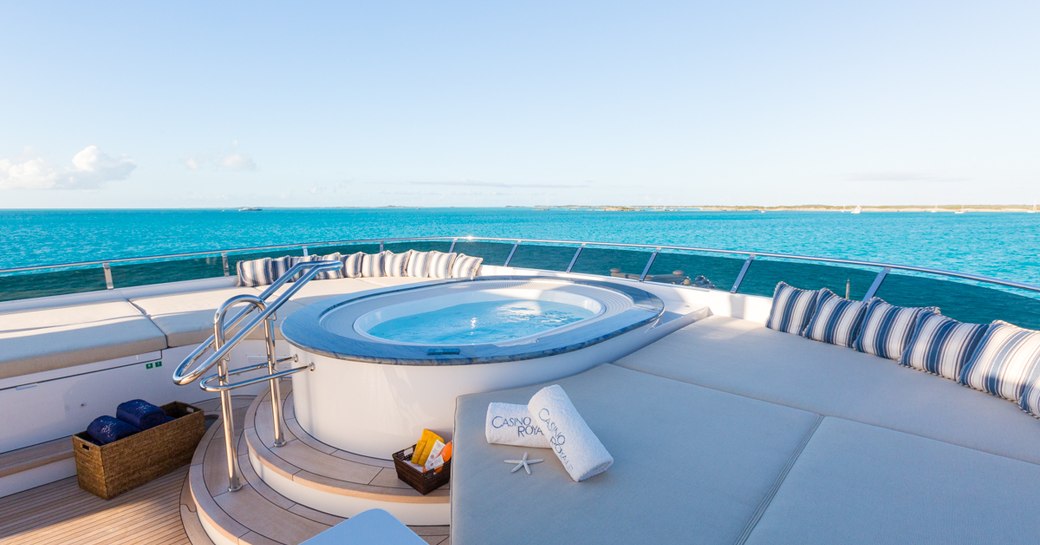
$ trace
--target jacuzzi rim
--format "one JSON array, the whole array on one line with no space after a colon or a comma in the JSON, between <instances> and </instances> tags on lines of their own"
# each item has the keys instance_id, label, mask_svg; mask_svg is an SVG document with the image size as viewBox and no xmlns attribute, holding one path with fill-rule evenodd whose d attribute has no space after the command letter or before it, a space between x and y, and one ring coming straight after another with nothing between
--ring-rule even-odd
<instances>
[{"instance_id":1,"label":"jacuzzi rim","mask_svg":"<svg viewBox=\"0 0 1040 545\"><path fill-rule=\"evenodd\" d=\"M398 286L345 295L330 303L326 301L309 305L286 318L280 325L283 337L293 346L303 351L327 357L365 363L425 366L490 364L546 357L578 350L601 342L649 324L663 315L666 306L662 300L648 291L628 285L606 281L548 276L502 275L460 279L451 279ZM445 345L405 345L392 342L350 338L330 333L316 326L324 315L342 306L366 299L415 290L459 283L488 282L494 281L541 281L586 286L618 292L632 300L632 306L610 316L573 328L564 326L558 334L552 329L542 336L558 342L543 343L535 350L523 351L523 345L501 347L493 343L458 345L459 354L427 354L419 351L426 348L444 349ZM582 330L590 330L588 338L577 341L560 342L559 336ZM496 354L472 354L483 349L516 349L521 351Z\"/></svg>"}]
</instances>

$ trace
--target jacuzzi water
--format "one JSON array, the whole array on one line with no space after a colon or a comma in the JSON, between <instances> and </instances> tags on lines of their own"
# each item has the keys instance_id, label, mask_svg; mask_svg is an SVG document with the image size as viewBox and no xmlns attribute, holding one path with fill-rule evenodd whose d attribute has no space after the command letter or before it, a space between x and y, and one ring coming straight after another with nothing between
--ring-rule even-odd
<instances>
[{"instance_id":1,"label":"jacuzzi water","mask_svg":"<svg viewBox=\"0 0 1040 545\"><path fill-rule=\"evenodd\" d=\"M438 345L478 344L514 340L571 324L596 315L594 311L578 306L550 301L507 299L466 303L444 307L432 311L413 314L387 320L374 325L366 331L367 335L397 342Z\"/></svg>"}]
</instances>

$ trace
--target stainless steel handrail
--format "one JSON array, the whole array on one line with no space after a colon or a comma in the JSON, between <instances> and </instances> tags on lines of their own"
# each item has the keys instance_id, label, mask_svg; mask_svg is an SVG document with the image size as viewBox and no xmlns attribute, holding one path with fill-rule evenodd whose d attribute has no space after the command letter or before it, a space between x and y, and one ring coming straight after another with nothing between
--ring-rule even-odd
<instances>
[{"instance_id":1,"label":"stainless steel handrail","mask_svg":"<svg viewBox=\"0 0 1040 545\"><path fill-rule=\"evenodd\" d=\"M306 369L313 369L312 365L277 372L276 365L294 358L277 359L275 348L274 323L278 309L319 273L339 269L343 264L338 261L313 261L296 264L259 295L242 294L231 297L219 306L214 315L213 325L214 333L187 356L175 370L172 378L178 384L187 384L197 379L216 364L218 372L199 383L203 390L220 393L229 486L230 493L241 488L241 474L234 444L234 426L231 393L234 389L264 382L270 384L274 438L274 447L285 445L282 429L282 403L279 379ZM230 352L260 324L264 324L267 375L230 383L229 376L259 369L264 365L248 366L230 370ZM260 312L238 330L230 340L226 340L226 333L240 323L253 308ZM233 307L247 303L251 308L240 311L227 324L227 314ZM267 300L282 286L299 275L295 283L271 302ZM192 365L212 347L213 353L189 372L187 368ZM213 380L217 380L218 386L210 385Z\"/></svg>"},{"instance_id":2,"label":"stainless steel handrail","mask_svg":"<svg viewBox=\"0 0 1040 545\"><path fill-rule=\"evenodd\" d=\"M273 303L269 304L262 312L238 331L227 344L220 348L204 362L190 372L185 372L186 367L194 362L213 345L216 336L211 336L195 348L174 371L173 380L180 385L188 384L198 379L215 364L217 360L224 357L260 323L273 313L309 281L320 272L334 270L343 265L339 262L327 261L304 262L295 265L260 294L259 299L266 302L268 298L295 276L306 270L302 277ZM233 316L228 328L236 326L251 310L246 309Z\"/></svg>"}]
</instances>

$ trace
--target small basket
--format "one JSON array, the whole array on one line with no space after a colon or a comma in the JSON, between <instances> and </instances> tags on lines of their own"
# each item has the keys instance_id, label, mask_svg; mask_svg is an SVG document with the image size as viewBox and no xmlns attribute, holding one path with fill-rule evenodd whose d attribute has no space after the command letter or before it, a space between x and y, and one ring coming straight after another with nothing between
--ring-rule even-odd
<instances>
[{"instance_id":1,"label":"small basket","mask_svg":"<svg viewBox=\"0 0 1040 545\"><path fill-rule=\"evenodd\" d=\"M173 420L105 445L96 445L85 431L72 437L74 448L79 487L107 500L190 462L196 447L205 431L203 410L177 401L161 407Z\"/></svg>"},{"instance_id":2,"label":"small basket","mask_svg":"<svg viewBox=\"0 0 1040 545\"><path fill-rule=\"evenodd\" d=\"M426 495L448 482L450 478L451 460L446 461L439 469L422 472L418 471L409 463L416 445L412 445L392 455L396 471L399 479L405 482L421 494Z\"/></svg>"}]
</instances>

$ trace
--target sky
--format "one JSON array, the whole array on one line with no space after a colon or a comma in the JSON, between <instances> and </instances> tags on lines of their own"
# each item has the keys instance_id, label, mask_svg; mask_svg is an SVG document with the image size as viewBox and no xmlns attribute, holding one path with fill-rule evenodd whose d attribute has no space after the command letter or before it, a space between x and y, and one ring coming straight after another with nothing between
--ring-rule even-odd
<instances>
[{"instance_id":1,"label":"sky","mask_svg":"<svg viewBox=\"0 0 1040 545\"><path fill-rule=\"evenodd\" d=\"M294 206L427 206L825 204L1031 204L1040 201L1040 1L716 2L188 2L0 2L0 208L72 208Z\"/></svg>"}]
</instances>

